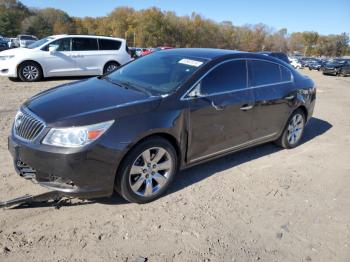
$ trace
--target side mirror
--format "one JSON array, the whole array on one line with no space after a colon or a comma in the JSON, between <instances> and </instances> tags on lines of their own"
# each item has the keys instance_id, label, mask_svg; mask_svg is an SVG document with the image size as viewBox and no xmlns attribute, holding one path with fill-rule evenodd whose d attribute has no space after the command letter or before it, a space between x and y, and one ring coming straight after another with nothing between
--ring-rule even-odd
<instances>
[{"instance_id":1,"label":"side mirror","mask_svg":"<svg viewBox=\"0 0 350 262\"><path fill-rule=\"evenodd\" d=\"M56 52L56 51L58 48L58 46L56 45L50 45L49 47L49 51L51 54Z\"/></svg>"},{"instance_id":2,"label":"side mirror","mask_svg":"<svg viewBox=\"0 0 350 262\"><path fill-rule=\"evenodd\" d=\"M188 95L188 97L195 98L200 97L202 96L201 89L201 85L199 82L195 87Z\"/></svg>"}]
</instances>

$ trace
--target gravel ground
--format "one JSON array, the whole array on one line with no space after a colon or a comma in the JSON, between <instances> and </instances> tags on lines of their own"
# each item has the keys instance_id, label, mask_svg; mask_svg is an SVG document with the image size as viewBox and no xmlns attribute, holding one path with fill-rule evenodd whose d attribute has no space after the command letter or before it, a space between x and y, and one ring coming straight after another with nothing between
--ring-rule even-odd
<instances>
[{"instance_id":1,"label":"gravel ground","mask_svg":"<svg viewBox=\"0 0 350 262\"><path fill-rule=\"evenodd\" d=\"M0 261L198 261L349 261L350 255L350 78L323 76L320 72L303 70L317 83L318 94L314 117L308 125L302 145L292 150L282 150L271 143L238 153L192 168L180 173L166 196L152 203L144 205L128 204L117 195L110 198L88 201L74 200L57 209L48 204L0 210ZM7 138L13 118L20 104L29 97L43 90L71 80L49 80L38 83L15 83L0 77L0 199L4 200L29 193L36 194L46 190L17 176L12 166L12 160L7 150Z\"/></svg>"}]
</instances>

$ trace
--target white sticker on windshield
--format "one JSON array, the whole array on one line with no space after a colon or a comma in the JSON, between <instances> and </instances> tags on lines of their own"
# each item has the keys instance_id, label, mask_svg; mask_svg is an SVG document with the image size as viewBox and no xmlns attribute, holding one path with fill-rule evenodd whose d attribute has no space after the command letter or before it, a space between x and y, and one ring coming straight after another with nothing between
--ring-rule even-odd
<instances>
[{"instance_id":1,"label":"white sticker on windshield","mask_svg":"<svg viewBox=\"0 0 350 262\"><path fill-rule=\"evenodd\" d=\"M188 59L182 59L177 63L179 63L191 66L198 67L202 65L203 63L204 62Z\"/></svg>"}]
</instances>

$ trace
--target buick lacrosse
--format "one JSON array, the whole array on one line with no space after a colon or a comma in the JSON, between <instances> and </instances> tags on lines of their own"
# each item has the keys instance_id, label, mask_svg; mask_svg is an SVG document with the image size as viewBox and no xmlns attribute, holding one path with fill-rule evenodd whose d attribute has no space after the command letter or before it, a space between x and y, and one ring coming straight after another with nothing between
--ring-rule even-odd
<instances>
[{"instance_id":1,"label":"buick lacrosse","mask_svg":"<svg viewBox=\"0 0 350 262\"><path fill-rule=\"evenodd\" d=\"M213 49L174 49L156 52L127 64L106 75L67 84L50 89L31 98L22 105L15 118L8 145L13 158L16 171L25 178L34 180L43 186L77 197L92 198L112 195L114 189L129 202L144 203L154 200L165 192L179 170L246 148L273 141L284 148L294 148L300 143L306 124L312 115L316 97L316 90L312 80L300 74L288 64L278 59L259 54Z\"/></svg>"}]
</instances>

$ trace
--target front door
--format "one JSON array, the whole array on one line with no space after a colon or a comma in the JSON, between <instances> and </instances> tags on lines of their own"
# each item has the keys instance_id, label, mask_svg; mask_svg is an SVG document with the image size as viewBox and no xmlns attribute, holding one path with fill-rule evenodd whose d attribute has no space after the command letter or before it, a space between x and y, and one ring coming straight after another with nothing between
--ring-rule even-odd
<instances>
[{"instance_id":1,"label":"front door","mask_svg":"<svg viewBox=\"0 0 350 262\"><path fill-rule=\"evenodd\" d=\"M234 60L223 63L215 68L200 81L197 87L200 91L200 95L196 97L193 96L189 98L189 124L190 128L189 139L188 157L189 162L194 162L217 155L222 154L244 145L251 140L252 116L252 112L253 96L251 90L247 88L247 66L245 60Z\"/></svg>"},{"instance_id":2,"label":"front door","mask_svg":"<svg viewBox=\"0 0 350 262\"><path fill-rule=\"evenodd\" d=\"M76 65L75 61L71 56L71 38L64 38L54 41L49 44L43 49L42 56L40 60L42 65L45 72L45 76L51 77L54 76L64 76L75 75L76 71ZM57 50L50 52L49 50L50 47L55 47Z\"/></svg>"}]
</instances>

